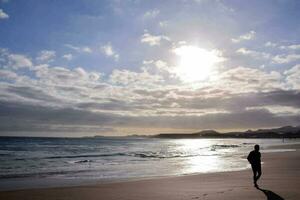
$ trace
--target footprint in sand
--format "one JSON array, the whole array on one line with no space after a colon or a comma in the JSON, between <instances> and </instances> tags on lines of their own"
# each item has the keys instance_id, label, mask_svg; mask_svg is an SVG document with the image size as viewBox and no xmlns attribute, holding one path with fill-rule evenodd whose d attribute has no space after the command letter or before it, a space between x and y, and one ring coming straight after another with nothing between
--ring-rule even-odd
<instances>
[{"instance_id":1,"label":"footprint in sand","mask_svg":"<svg viewBox=\"0 0 300 200\"><path fill-rule=\"evenodd\" d=\"M198 197L194 197L191 199L199 199L201 197L196 196ZM201 196L205 196L204 197L208 195L207 193L206 193Z\"/></svg>"}]
</instances>

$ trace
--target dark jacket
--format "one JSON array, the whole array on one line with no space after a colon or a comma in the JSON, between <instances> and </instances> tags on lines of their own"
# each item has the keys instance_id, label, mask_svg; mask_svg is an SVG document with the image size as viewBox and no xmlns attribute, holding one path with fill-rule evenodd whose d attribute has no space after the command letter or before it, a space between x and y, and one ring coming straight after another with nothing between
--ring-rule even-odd
<instances>
[{"instance_id":1,"label":"dark jacket","mask_svg":"<svg viewBox=\"0 0 300 200\"><path fill-rule=\"evenodd\" d=\"M251 165L257 165L255 166L260 165L261 165L261 155L259 151L256 151L254 150L250 152L247 158L247 159Z\"/></svg>"}]
</instances>

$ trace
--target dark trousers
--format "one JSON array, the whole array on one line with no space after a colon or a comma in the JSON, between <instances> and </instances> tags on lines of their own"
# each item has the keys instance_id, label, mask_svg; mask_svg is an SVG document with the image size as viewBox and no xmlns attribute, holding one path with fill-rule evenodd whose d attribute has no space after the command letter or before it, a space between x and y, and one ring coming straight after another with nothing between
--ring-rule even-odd
<instances>
[{"instance_id":1,"label":"dark trousers","mask_svg":"<svg viewBox=\"0 0 300 200\"><path fill-rule=\"evenodd\" d=\"M260 177L262 173L261 172L261 165L259 164L252 164L251 166L252 168L253 174L253 178L255 185L257 181Z\"/></svg>"}]
</instances>

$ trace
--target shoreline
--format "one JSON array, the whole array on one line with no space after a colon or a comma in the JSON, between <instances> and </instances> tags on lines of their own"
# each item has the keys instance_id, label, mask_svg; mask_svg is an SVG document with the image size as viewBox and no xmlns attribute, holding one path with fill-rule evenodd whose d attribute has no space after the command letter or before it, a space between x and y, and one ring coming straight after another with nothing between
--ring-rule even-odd
<instances>
[{"instance_id":1,"label":"shoreline","mask_svg":"<svg viewBox=\"0 0 300 200\"><path fill-rule=\"evenodd\" d=\"M239 171L181 175L180 176L147 178L105 183L101 183L77 186L18 190L0 191L0 199L69 199L105 199L109 200L118 199L167 199L225 199L266 199L265 192L255 189L252 184L252 174L251 170L248 169ZM262 153L264 165L263 166L263 174L259 184L262 188L280 196L284 199L300 199L300 193L297 186L300 186L300 153L299 149L300 145L292 145L298 150L288 152ZM289 150L290 145L283 145Z\"/></svg>"},{"instance_id":2,"label":"shoreline","mask_svg":"<svg viewBox=\"0 0 300 200\"><path fill-rule=\"evenodd\" d=\"M204 172L199 172L182 174L166 175L149 176L139 177L115 178L99 179L92 180L94 179L83 179L79 180L69 179L62 179L55 177L42 177L44 176L39 177L21 178L11 178L4 181L0 182L0 192L11 191L25 190L36 189L46 189L57 188L74 187L89 186L93 185L106 184L122 183L147 180L155 180L160 179L181 177L190 176L195 176L200 175L211 174L226 173L243 171L251 169L250 164L245 167L240 169L230 169L222 171ZM295 151L296 149L300 149L300 143L287 143L285 144L283 143L278 145L266 146L262 151L262 153L269 154ZM242 159L246 159L246 155L240 158Z\"/></svg>"}]
</instances>

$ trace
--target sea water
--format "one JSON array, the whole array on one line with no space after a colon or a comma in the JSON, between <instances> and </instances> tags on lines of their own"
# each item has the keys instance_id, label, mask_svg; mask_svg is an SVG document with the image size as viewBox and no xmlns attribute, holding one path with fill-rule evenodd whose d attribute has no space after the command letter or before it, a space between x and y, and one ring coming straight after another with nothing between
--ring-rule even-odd
<instances>
[{"instance_id":1,"label":"sea water","mask_svg":"<svg viewBox=\"0 0 300 200\"><path fill-rule=\"evenodd\" d=\"M270 150L268 146L292 143L298 143L300 140L287 140L283 143L281 139L162 139L142 137L137 138L131 137L105 137L83 138L41 138L19 137L2 137L0 140L0 190L27 188L60 186L61 185L80 185L84 183L96 183L108 181L116 181L120 180L167 176L174 176L190 174L241 170L249 167L246 157L249 152L253 149L254 144L261 144L262 152L283 151L279 149L274 150Z\"/></svg>"}]
</instances>

